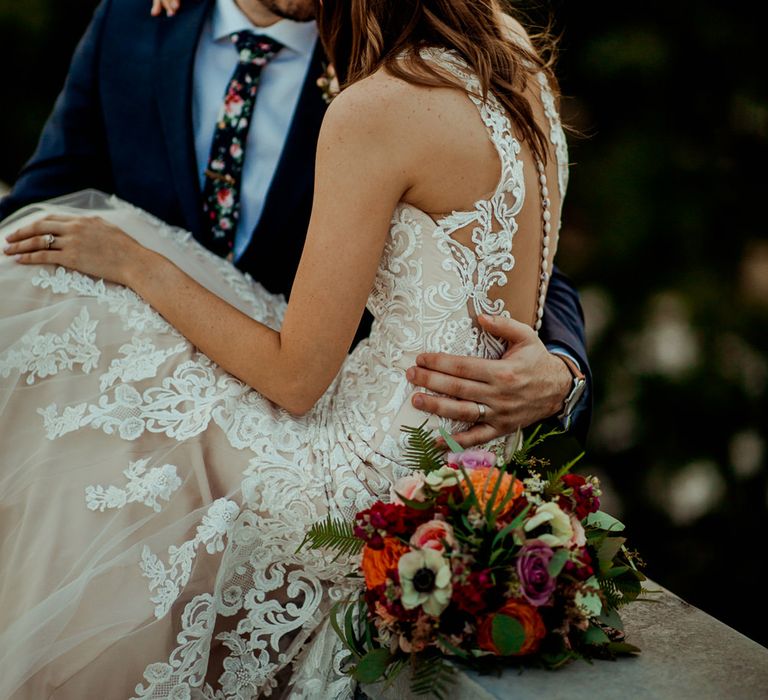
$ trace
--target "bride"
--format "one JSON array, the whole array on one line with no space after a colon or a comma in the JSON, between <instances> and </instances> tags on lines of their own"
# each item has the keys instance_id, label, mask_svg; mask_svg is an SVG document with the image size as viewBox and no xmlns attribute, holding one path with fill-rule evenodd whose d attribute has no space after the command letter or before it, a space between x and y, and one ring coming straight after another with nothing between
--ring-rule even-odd
<instances>
[{"instance_id":1,"label":"bride","mask_svg":"<svg viewBox=\"0 0 768 700\"><path fill-rule=\"evenodd\" d=\"M350 591L349 564L316 551L295 552L309 526L328 515L346 518L388 493L394 481L405 474L400 427L421 424L425 415L413 408L407 370L425 350L497 358L505 349L494 336L494 318L507 315L538 328L555 250L568 158L558 115L554 78L519 25L502 13L498 0L317 1L320 35L346 87L329 108L319 141L314 211L289 304L198 245L192 238L118 199L90 191L27 207L2 224L6 254L0 259L0 698L348 698L354 690L343 672L345 654L328 623L329 608ZM365 306L376 318L370 337L347 354ZM467 426L448 422L451 432Z\"/></svg>"}]
</instances>

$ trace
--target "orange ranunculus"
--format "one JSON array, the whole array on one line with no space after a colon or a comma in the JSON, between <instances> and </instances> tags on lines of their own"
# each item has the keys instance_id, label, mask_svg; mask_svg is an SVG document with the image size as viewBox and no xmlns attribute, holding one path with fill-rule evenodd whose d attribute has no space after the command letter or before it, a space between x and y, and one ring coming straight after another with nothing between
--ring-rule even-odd
<instances>
[{"instance_id":1,"label":"orange ranunculus","mask_svg":"<svg viewBox=\"0 0 768 700\"><path fill-rule=\"evenodd\" d=\"M498 614L503 614L518 620L525 632L525 640L521 648L512 656L522 656L535 653L546 634L545 625L537 609L527 603L516 600L509 600L496 612L484 617L479 624L477 639L479 648L500 655L493 641L492 630L493 618Z\"/></svg>"},{"instance_id":2,"label":"orange ranunculus","mask_svg":"<svg viewBox=\"0 0 768 700\"><path fill-rule=\"evenodd\" d=\"M524 488L522 482L509 474L494 467L467 470L467 475L477 496L480 509L484 510L500 477L502 481L494 501L494 507L498 507L512 488L514 496L508 501L499 515L503 515L510 511L515 505L514 501L523 493ZM465 494L469 494L469 488L465 481L461 482L462 489Z\"/></svg>"},{"instance_id":3,"label":"orange ranunculus","mask_svg":"<svg viewBox=\"0 0 768 700\"><path fill-rule=\"evenodd\" d=\"M387 577L387 572L391 569L397 570L400 557L411 550L397 539L392 537L385 537L384 542L384 548L380 550L373 549L366 545L363 550L362 566L367 588L371 589L384 583Z\"/></svg>"}]
</instances>

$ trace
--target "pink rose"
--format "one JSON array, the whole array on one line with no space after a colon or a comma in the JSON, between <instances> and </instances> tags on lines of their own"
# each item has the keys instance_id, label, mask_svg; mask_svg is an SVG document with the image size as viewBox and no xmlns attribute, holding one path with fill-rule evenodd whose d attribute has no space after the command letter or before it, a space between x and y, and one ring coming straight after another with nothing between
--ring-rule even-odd
<instances>
[{"instance_id":1,"label":"pink rose","mask_svg":"<svg viewBox=\"0 0 768 700\"><path fill-rule=\"evenodd\" d=\"M244 105L244 100L239 95L230 93L225 100L224 110L226 115L232 117L239 117L242 112Z\"/></svg>"},{"instance_id":2,"label":"pink rose","mask_svg":"<svg viewBox=\"0 0 768 700\"><path fill-rule=\"evenodd\" d=\"M441 552L445 551L446 544L452 548L456 547L456 541L454 537L452 526L444 521L435 519L427 522L419 526L410 539L410 543L413 547L421 549L431 549Z\"/></svg>"},{"instance_id":3,"label":"pink rose","mask_svg":"<svg viewBox=\"0 0 768 700\"><path fill-rule=\"evenodd\" d=\"M234 204L234 198L231 189L227 188L223 188L217 192L217 200L220 206L224 208L232 208Z\"/></svg>"},{"instance_id":4,"label":"pink rose","mask_svg":"<svg viewBox=\"0 0 768 700\"><path fill-rule=\"evenodd\" d=\"M233 158L238 159L242 156L243 152L241 145L237 143L233 143L230 148L230 154Z\"/></svg>"},{"instance_id":5,"label":"pink rose","mask_svg":"<svg viewBox=\"0 0 768 700\"><path fill-rule=\"evenodd\" d=\"M580 521L573 513L570 517L573 530L573 535L570 541L569 546L575 545L580 548L586 546L586 536L585 531Z\"/></svg>"},{"instance_id":6,"label":"pink rose","mask_svg":"<svg viewBox=\"0 0 768 700\"><path fill-rule=\"evenodd\" d=\"M455 468L463 467L468 470L480 468L487 468L494 467L496 463L496 457L493 453L483 450L467 450L460 453L449 453L447 457L448 466Z\"/></svg>"},{"instance_id":7,"label":"pink rose","mask_svg":"<svg viewBox=\"0 0 768 700\"><path fill-rule=\"evenodd\" d=\"M390 490L391 500L392 504L405 505L399 497L398 494L409 500L416 501L424 501L425 497L424 490L425 483L423 475L418 473L403 477L397 480Z\"/></svg>"}]
</instances>

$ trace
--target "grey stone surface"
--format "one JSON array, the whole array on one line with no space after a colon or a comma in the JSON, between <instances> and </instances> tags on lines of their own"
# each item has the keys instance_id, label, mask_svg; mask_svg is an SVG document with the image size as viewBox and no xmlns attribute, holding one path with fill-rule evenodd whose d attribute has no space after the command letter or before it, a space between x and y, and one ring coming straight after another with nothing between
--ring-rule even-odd
<instances>
[{"instance_id":1,"label":"grey stone surface","mask_svg":"<svg viewBox=\"0 0 768 700\"><path fill-rule=\"evenodd\" d=\"M647 588L661 592L642 596L646 599L623 610L627 641L643 649L637 658L622 658L615 661L575 662L558 671L526 669L519 672L508 670L500 676L483 676L473 673L463 674L459 684L451 692L451 700L603 700L755 700L768 699L768 650L671 593L649 582ZM403 700L409 697L406 678L385 695L378 687L365 688L365 692L373 700Z\"/></svg>"}]
</instances>

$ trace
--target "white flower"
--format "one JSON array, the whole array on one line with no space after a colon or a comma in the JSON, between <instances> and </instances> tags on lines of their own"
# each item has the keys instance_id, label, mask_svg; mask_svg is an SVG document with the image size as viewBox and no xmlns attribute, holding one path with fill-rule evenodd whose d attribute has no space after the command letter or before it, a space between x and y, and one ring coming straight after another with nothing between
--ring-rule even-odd
<instances>
[{"instance_id":1,"label":"white flower","mask_svg":"<svg viewBox=\"0 0 768 700\"><path fill-rule=\"evenodd\" d=\"M549 526L551 533L537 534L536 539L540 540L551 547L568 546L574 534L569 515L562 511L557 504L550 502L538 507L534 516L527 520L523 527L526 532L531 532L542 526Z\"/></svg>"},{"instance_id":2,"label":"white flower","mask_svg":"<svg viewBox=\"0 0 768 700\"><path fill-rule=\"evenodd\" d=\"M430 549L425 549L418 551L412 551L401 556L398 565L398 569L402 591L401 601L405 609L412 609L420 606L427 614L437 617L443 612L448 605L452 594L451 573L449 563L440 552Z\"/></svg>"},{"instance_id":3,"label":"white flower","mask_svg":"<svg viewBox=\"0 0 768 700\"><path fill-rule=\"evenodd\" d=\"M426 476L425 480L427 484L432 490L437 491L450 487L458 485L461 475L460 471L451 467L444 466L439 469L431 472Z\"/></svg>"}]
</instances>

